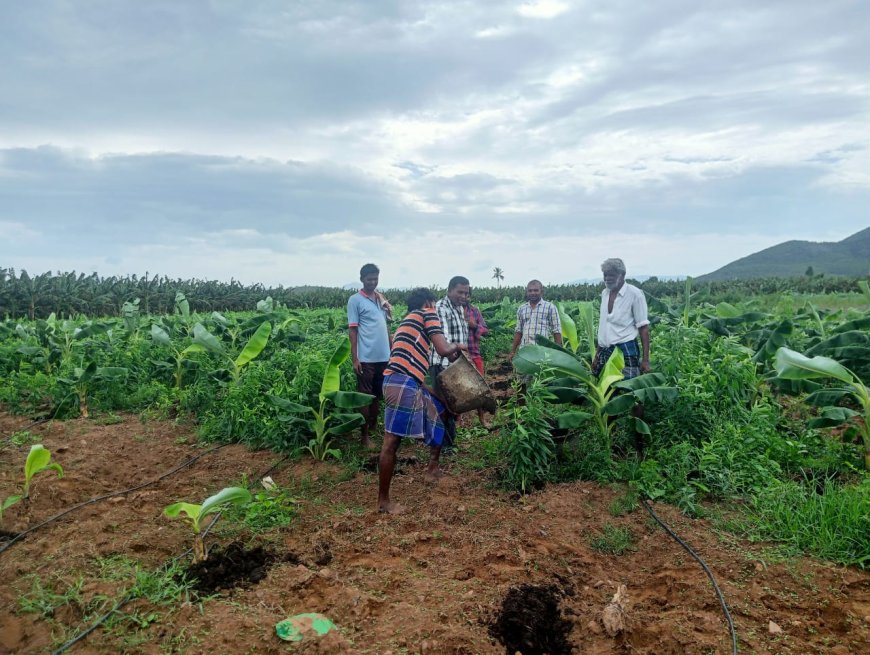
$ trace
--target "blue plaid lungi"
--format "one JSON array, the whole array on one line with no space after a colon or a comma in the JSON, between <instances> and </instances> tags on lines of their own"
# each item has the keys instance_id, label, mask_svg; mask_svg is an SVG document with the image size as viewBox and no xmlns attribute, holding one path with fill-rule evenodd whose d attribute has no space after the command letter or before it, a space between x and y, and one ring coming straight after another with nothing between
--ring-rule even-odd
<instances>
[{"instance_id":1,"label":"blue plaid lungi","mask_svg":"<svg viewBox=\"0 0 870 655\"><path fill-rule=\"evenodd\" d=\"M592 371L596 376L600 375L602 369L603 369L615 348L620 348L624 357L624 367L622 371L624 379L630 379L640 375L640 349L637 340L632 340L600 349L592 365Z\"/></svg>"},{"instance_id":2,"label":"blue plaid lungi","mask_svg":"<svg viewBox=\"0 0 870 655\"><path fill-rule=\"evenodd\" d=\"M440 447L444 439L445 427L440 415L445 411L445 406L415 379L409 376L394 372L385 376L382 387L385 407L384 421L385 431L400 437L422 438L427 446Z\"/></svg>"}]
</instances>

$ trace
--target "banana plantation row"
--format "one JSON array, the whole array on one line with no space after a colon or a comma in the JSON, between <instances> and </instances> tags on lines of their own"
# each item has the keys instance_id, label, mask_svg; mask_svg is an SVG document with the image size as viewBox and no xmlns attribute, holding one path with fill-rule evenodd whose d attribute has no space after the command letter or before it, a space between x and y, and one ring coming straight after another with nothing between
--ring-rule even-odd
<instances>
[{"instance_id":1,"label":"banana plantation row","mask_svg":"<svg viewBox=\"0 0 870 655\"><path fill-rule=\"evenodd\" d=\"M198 312L222 311L242 311L254 306L257 301L267 296L290 308L343 308L353 291L324 286L266 287L262 284L244 285L235 279L228 282L194 279L177 279L146 273L142 276L110 277L73 272L53 274L49 272L31 276L27 271L0 267L0 318L13 319L59 317L71 317L82 313L91 316L118 316L126 302L138 297L140 310L146 314L164 314L174 312L178 292L188 298L192 310ZM791 278L772 278L708 282L703 287L710 302L733 302L748 295L792 293L840 293L855 290L857 279L816 275ZM561 284L548 287L547 296L550 300L585 301L596 299L601 289L598 283L588 284ZM476 288L475 293L476 302L497 302L506 296L517 303L525 299L525 289L522 285L496 288ZM678 295L683 288L683 281L667 281L652 278L637 284L650 296L663 297ZM393 289L385 292L392 304L401 304L404 292ZM387 287L403 287L400 280L386 280Z\"/></svg>"},{"instance_id":2,"label":"banana plantation row","mask_svg":"<svg viewBox=\"0 0 870 655\"><path fill-rule=\"evenodd\" d=\"M621 382L621 364L614 358L598 379L589 372L594 351L597 310L594 301L560 302L565 346L543 341L521 349L512 366L533 379L523 393L518 390L500 406L494 432L466 429L459 434L464 449L477 451L497 482L525 494L545 484L583 479L626 483L638 495L675 503L691 516L725 508L723 526L749 538L781 540L788 548L862 567L870 564L870 416L870 287L862 280L848 297L830 303L789 294L777 302L744 294L742 302L711 302L711 287L680 283L681 294L665 300L650 297L653 374ZM144 418L190 417L204 440L231 441L319 458L357 456L355 442L346 435L362 423L354 409L366 400L354 392L344 311L336 309L296 309L267 297L243 312L193 311L199 305L181 290L172 296L172 313L156 314L154 301L118 296L120 317L61 319L54 313L43 319L0 321L0 402L4 410L37 418L69 419L122 411L141 412ZM481 305L491 332L481 346L489 367L504 360L513 335L516 304L507 296L500 302ZM629 411L638 399L647 406L642 423ZM646 445L642 455L633 444L636 431L644 432Z\"/></svg>"}]
</instances>

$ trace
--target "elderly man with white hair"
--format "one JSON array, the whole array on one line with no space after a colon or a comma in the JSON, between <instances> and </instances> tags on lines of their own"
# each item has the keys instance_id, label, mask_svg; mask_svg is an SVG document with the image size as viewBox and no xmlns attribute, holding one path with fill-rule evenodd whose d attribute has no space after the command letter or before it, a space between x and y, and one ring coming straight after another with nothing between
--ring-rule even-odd
<instances>
[{"instance_id":1,"label":"elderly man with white hair","mask_svg":"<svg viewBox=\"0 0 870 655\"><path fill-rule=\"evenodd\" d=\"M625 282L626 268L622 260L617 258L604 260L601 266L605 287L602 293L597 348L592 371L598 375L615 349L619 348L622 352L625 360L623 375L627 379L650 372L650 344L648 310L644 293L638 288ZM640 347L637 343L640 336Z\"/></svg>"}]
</instances>

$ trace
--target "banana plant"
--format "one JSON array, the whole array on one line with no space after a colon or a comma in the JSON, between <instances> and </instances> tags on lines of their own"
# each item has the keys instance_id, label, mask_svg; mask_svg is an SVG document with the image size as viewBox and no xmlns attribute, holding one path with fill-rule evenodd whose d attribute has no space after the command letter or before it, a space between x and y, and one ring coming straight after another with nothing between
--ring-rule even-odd
<instances>
[{"instance_id":1,"label":"banana plant","mask_svg":"<svg viewBox=\"0 0 870 655\"><path fill-rule=\"evenodd\" d=\"M561 302L557 306L562 328L563 342L576 354L580 354L581 347L585 345L588 357L584 359L584 364L590 369L596 353L596 326L595 303L588 301L577 303L579 311L579 328L576 322ZM582 340L585 344L581 342L581 333L583 338Z\"/></svg>"},{"instance_id":2,"label":"banana plant","mask_svg":"<svg viewBox=\"0 0 870 655\"><path fill-rule=\"evenodd\" d=\"M614 350L597 379L578 356L544 339L539 339L537 344L525 346L519 350L512 363L519 373L538 375L544 382L558 403L573 403L583 400L589 404L591 411L567 410L557 416L558 426L562 428L574 429L590 421L594 423L609 454L614 423L612 419L626 415L638 402L662 402L676 397L678 391L676 387L668 386L662 373L649 373L627 380L623 380L624 357L618 348ZM639 417L631 417L635 431L644 434L650 434L649 426ZM617 391L625 392L617 395Z\"/></svg>"},{"instance_id":3,"label":"banana plant","mask_svg":"<svg viewBox=\"0 0 870 655\"><path fill-rule=\"evenodd\" d=\"M848 423L852 423L862 439L865 451L865 467L870 472L870 390L856 374L835 360L824 356L809 357L784 347L776 352L775 367L778 377L789 380L809 380L823 378L832 378L843 385L837 388L817 390L807 396L806 402L821 409L819 417L811 420L808 426L821 428L834 427ZM857 411L837 404L845 399L855 401L861 409Z\"/></svg>"},{"instance_id":4,"label":"banana plant","mask_svg":"<svg viewBox=\"0 0 870 655\"><path fill-rule=\"evenodd\" d=\"M230 370L234 382L238 382L241 373L245 366L258 357L265 347L269 339L272 329L272 324L268 321L261 323L239 354L235 359L230 358Z\"/></svg>"},{"instance_id":5,"label":"banana plant","mask_svg":"<svg viewBox=\"0 0 870 655\"><path fill-rule=\"evenodd\" d=\"M247 489L240 487L228 487L209 497L200 505L184 502L178 502L168 506L164 510L164 515L170 518L175 518L181 513L185 514L194 533L193 556L193 563L205 561L207 554L202 533L202 520L210 514L220 511L228 505L245 505L252 501L251 493Z\"/></svg>"},{"instance_id":6,"label":"banana plant","mask_svg":"<svg viewBox=\"0 0 870 655\"><path fill-rule=\"evenodd\" d=\"M270 395L269 398L274 405L288 414L279 415L280 420L291 423L298 422L301 416L307 416L301 421L307 431L313 435L305 448L315 459L323 460L330 456L341 457L341 450L331 447L333 438L362 426L365 420L360 413L333 412L333 410L351 410L369 405L375 397L369 394L340 390L340 368L350 355L350 340L344 336L331 356L324 373L318 398L319 403L316 407L302 404Z\"/></svg>"},{"instance_id":7,"label":"banana plant","mask_svg":"<svg viewBox=\"0 0 870 655\"><path fill-rule=\"evenodd\" d=\"M237 383L245 366L261 354L267 343L273 326L268 321L260 324L242 350L235 358L228 354L222 342L216 336L212 334L200 323L195 324L192 331L193 335L191 343L183 349L175 346L167 331L156 324L152 325L151 331L152 341L170 347L173 353L174 376L177 390L181 388L185 362L192 353L207 352L219 355L227 361L228 365L227 369L234 383Z\"/></svg>"},{"instance_id":8,"label":"banana plant","mask_svg":"<svg viewBox=\"0 0 870 655\"><path fill-rule=\"evenodd\" d=\"M129 369L122 367L98 367L95 362L91 362L85 367L74 367L72 377L59 377L57 381L70 387L78 399L80 418L89 418L89 394L94 382L114 382L126 378Z\"/></svg>"},{"instance_id":9,"label":"banana plant","mask_svg":"<svg viewBox=\"0 0 870 655\"><path fill-rule=\"evenodd\" d=\"M53 470L57 472L59 478L63 478L63 469L60 464L51 462L51 452L41 444L34 444L31 449L26 459L24 467L24 482L21 494L9 496L0 503L0 521L5 510L22 500L29 499L30 488L33 477L40 472L47 470Z\"/></svg>"}]
</instances>

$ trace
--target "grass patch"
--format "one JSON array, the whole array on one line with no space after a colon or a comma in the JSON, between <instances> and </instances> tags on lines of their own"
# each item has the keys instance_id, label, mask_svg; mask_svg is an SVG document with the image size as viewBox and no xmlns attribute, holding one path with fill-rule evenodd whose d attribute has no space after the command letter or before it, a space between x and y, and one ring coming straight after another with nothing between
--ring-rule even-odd
<instances>
[{"instance_id":1,"label":"grass patch","mask_svg":"<svg viewBox=\"0 0 870 655\"><path fill-rule=\"evenodd\" d=\"M618 497L608 505L608 512L614 517L618 517L635 511L639 508L638 493L634 490L629 490L623 495Z\"/></svg>"},{"instance_id":2,"label":"grass patch","mask_svg":"<svg viewBox=\"0 0 870 655\"><path fill-rule=\"evenodd\" d=\"M607 554L618 556L636 549L634 543L634 535L628 527L622 526L616 526L611 523L608 523L603 526L601 534L593 537L589 540L590 547L597 551Z\"/></svg>"},{"instance_id":3,"label":"grass patch","mask_svg":"<svg viewBox=\"0 0 870 655\"><path fill-rule=\"evenodd\" d=\"M812 481L782 483L760 493L747 506L745 515L734 522L731 526L752 541L769 540L782 542L792 548L840 563L867 568L870 564L870 477L860 485L841 486L828 479L821 486Z\"/></svg>"}]
</instances>

